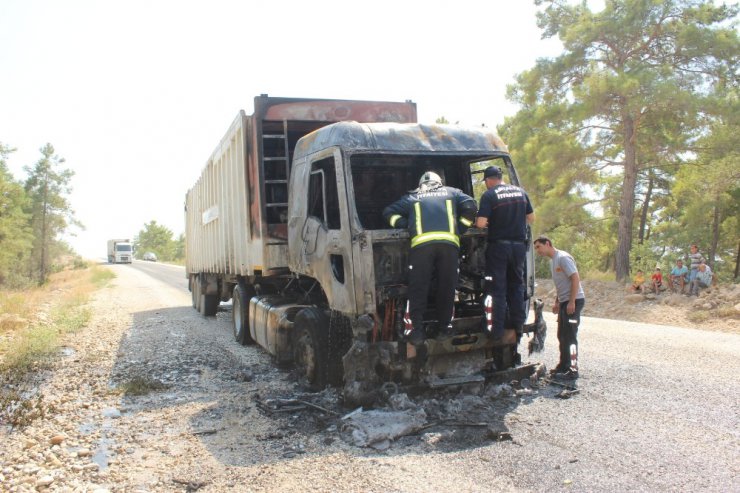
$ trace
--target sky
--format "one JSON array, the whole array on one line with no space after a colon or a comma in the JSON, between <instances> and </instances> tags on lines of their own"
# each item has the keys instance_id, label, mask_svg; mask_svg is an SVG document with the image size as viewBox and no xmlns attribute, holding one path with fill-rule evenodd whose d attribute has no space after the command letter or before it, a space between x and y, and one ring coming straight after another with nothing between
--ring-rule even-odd
<instances>
[{"instance_id":1,"label":"sky","mask_svg":"<svg viewBox=\"0 0 740 493\"><path fill-rule=\"evenodd\" d=\"M16 179L25 180L24 166L31 166L41 158L40 148L50 142L66 168L74 171L69 201L85 230L74 229L64 238L83 258L104 258L108 238L134 238L151 220L168 227L177 238L184 230L184 197L240 109L251 114L256 95L416 102L421 123L432 123L442 115L455 124L496 126L518 109L505 98L506 88L517 74L532 67L538 57L555 56L562 50L558 40L541 40L532 0L387 1L358 2L321 0L280 2L159 0L115 2L108 0L0 0L0 143L18 150L9 156L9 169Z\"/></svg>"}]
</instances>

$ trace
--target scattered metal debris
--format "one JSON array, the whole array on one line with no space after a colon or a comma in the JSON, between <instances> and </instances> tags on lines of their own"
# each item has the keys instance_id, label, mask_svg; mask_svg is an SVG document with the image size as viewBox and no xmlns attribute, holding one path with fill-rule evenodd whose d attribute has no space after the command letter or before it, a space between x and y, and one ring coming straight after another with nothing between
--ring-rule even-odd
<instances>
[{"instance_id":1,"label":"scattered metal debris","mask_svg":"<svg viewBox=\"0 0 740 493\"><path fill-rule=\"evenodd\" d=\"M198 436L205 435L211 435L217 433L218 430L214 429L206 429L204 430L200 430L194 431L193 430L192 435Z\"/></svg>"},{"instance_id":2,"label":"scattered metal debris","mask_svg":"<svg viewBox=\"0 0 740 493\"><path fill-rule=\"evenodd\" d=\"M418 408L413 410L397 411L372 410L366 411L356 410L343 418L345 422L342 426L342 431L348 441L359 447L372 447L384 450L390 446L390 442L400 437L414 433L423 428L426 424L427 415L423 409Z\"/></svg>"},{"instance_id":3,"label":"scattered metal debris","mask_svg":"<svg viewBox=\"0 0 740 493\"><path fill-rule=\"evenodd\" d=\"M571 390L567 389L564 389L555 396L562 399L567 399L574 395L578 394L580 390L576 389Z\"/></svg>"}]
</instances>

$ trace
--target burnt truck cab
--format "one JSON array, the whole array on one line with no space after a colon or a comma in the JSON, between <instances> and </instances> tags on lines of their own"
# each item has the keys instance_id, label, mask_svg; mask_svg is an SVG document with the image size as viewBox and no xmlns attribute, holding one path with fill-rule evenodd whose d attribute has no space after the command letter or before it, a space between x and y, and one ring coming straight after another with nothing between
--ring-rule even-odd
<instances>
[{"instance_id":1,"label":"burnt truck cab","mask_svg":"<svg viewBox=\"0 0 740 493\"><path fill-rule=\"evenodd\" d=\"M452 337L435 334L431 328L436 326L432 308L424 318L431 330L423 346L408 345L403 336L403 314L406 302L409 235L406 230L389 228L382 216L382 209L418 185L418 178L429 169L439 174L446 185L458 188L477 200L485 190L483 170L494 163L504 170L506 182L519 185L517 174L503 141L485 128L397 123L361 123L346 121L322 127L301 138L295 147L290 175L287 220L289 270L299 279L313 280L325 306L300 309L292 323L295 360L309 367L318 383L344 383L345 400L364 403L383 382L410 383L434 386L483 381L487 373L509 368L519 363L518 344L495 345L484 334L483 296L486 238L488 232L473 227L461 235L460 274L456 292ZM526 270L526 293L528 307L534 296L534 253L529 241ZM526 324L523 333L536 331L535 323ZM541 302L535 308L541 325Z\"/></svg>"}]
</instances>

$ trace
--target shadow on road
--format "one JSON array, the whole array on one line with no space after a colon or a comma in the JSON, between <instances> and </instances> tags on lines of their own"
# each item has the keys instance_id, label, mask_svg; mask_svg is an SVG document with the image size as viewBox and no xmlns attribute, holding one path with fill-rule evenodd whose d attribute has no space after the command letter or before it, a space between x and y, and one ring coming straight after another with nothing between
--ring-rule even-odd
<instances>
[{"instance_id":1,"label":"shadow on road","mask_svg":"<svg viewBox=\"0 0 740 493\"><path fill-rule=\"evenodd\" d=\"M223 464L238 466L268 463L338 453L349 453L357 456L431 452L452 452L491 445L497 442L516 441L507 428L505 418L520 405L530 403L541 397L552 397L556 389L543 389L537 392L506 384L451 388L409 396L401 393L390 399L400 413L423 413L424 423L391 440L375 442L372 447L357 447L357 428L341 417L354 410L343 408L336 388L313 393L288 369L276 367L268 354L257 346L239 346L232 337L230 305L221 305L216 318L204 318L187 306L135 313L132 328L120 339L118 356L111 373L111 384L124 392L123 407L126 414L157 416L151 425L151 433L160 440L171 441L182 433L196 437L209 452ZM386 402L381 408L390 411L392 405Z\"/></svg>"}]
</instances>

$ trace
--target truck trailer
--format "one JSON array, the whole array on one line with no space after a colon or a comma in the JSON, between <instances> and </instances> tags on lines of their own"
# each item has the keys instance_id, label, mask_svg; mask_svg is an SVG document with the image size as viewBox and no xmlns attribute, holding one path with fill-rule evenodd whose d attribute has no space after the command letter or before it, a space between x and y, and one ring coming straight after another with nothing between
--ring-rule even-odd
<instances>
[{"instance_id":1,"label":"truck trailer","mask_svg":"<svg viewBox=\"0 0 740 493\"><path fill-rule=\"evenodd\" d=\"M108 263L132 263L133 257L133 252L132 245L129 239L113 239L109 240L108 239L107 250Z\"/></svg>"},{"instance_id":2,"label":"truck trailer","mask_svg":"<svg viewBox=\"0 0 740 493\"><path fill-rule=\"evenodd\" d=\"M253 115L241 110L208 160L198 182L185 194L186 272L194 308L205 316L215 316L220 302L233 301L233 335L240 344L259 344L281 364L296 366L313 387L341 386L347 403L370 402L384 383L433 387L483 381L495 372L511 368L521 362L517 347L524 332L544 337L541 302L534 304L533 322L525 325L515 344L496 344L485 335L486 313L483 306L486 230L470 229L461 236L460 267L452 335L436 334L433 306L426 315L427 339L421 347L409 344L403 335L407 291L409 232L391 228L383 221L382 209L416 186L423 171L434 170L446 183L478 199L484 190L483 170L494 163L505 171L508 183L520 184L504 142L488 129L418 124L415 103L261 97L255 97ZM526 271L527 310L534 295L534 259L530 241Z\"/></svg>"}]
</instances>

